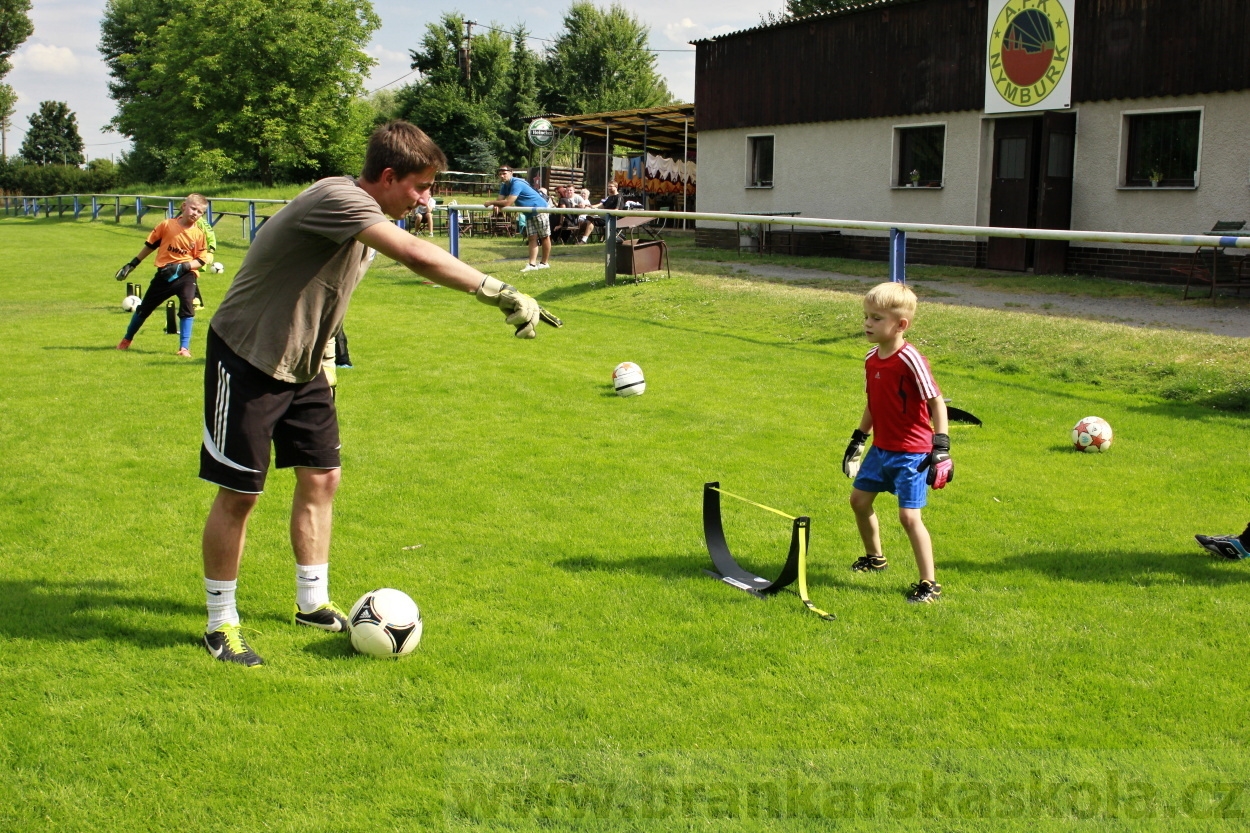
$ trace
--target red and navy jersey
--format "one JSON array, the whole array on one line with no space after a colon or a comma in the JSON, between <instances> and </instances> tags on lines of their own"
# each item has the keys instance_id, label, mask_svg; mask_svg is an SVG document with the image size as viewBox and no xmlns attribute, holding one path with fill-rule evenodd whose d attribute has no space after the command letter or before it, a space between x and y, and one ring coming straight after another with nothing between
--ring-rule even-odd
<instances>
[{"instance_id":1,"label":"red and navy jersey","mask_svg":"<svg viewBox=\"0 0 1250 833\"><path fill-rule=\"evenodd\" d=\"M942 395L925 358L909 343L904 342L902 348L887 358L880 358L877 346L869 351L865 359L867 400L873 423L873 445L885 451L917 453L926 453L931 450L933 434L927 400Z\"/></svg>"}]
</instances>

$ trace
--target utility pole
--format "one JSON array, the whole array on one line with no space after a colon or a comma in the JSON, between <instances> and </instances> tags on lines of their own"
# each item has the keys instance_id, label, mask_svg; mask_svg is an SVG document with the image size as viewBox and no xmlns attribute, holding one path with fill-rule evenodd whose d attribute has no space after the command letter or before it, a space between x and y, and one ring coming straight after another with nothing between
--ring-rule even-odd
<instances>
[{"instance_id":1,"label":"utility pole","mask_svg":"<svg viewBox=\"0 0 1250 833\"><path fill-rule=\"evenodd\" d=\"M472 29L476 22L466 20L465 25L466 29L465 44L463 52L464 58L463 62L464 76L466 87L471 89L471 60L472 38Z\"/></svg>"}]
</instances>

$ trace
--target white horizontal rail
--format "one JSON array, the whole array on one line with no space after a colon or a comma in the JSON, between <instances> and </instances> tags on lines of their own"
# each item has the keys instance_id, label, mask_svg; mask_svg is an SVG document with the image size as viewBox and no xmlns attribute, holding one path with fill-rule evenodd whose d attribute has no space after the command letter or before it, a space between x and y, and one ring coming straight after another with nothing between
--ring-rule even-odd
<instances>
[{"instance_id":1,"label":"white horizontal rail","mask_svg":"<svg viewBox=\"0 0 1250 833\"><path fill-rule=\"evenodd\" d=\"M898 230L908 233L917 233L1102 243L1127 243L1191 247L1198 246L1214 246L1234 248L1250 248L1250 236L1235 236L1118 232L912 223L848 220L765 215L666 211L608 210L597 208L569 209L556 208L540 209L510 207L502 210L512 213L589 214L604 215L611 214L618 217L645 217L678 220L699 220L745 224L769 224L818 228L884 231ZM436 210L481 211L492 209L487 205L439 205Z\"/></svg>"}]
</instances>

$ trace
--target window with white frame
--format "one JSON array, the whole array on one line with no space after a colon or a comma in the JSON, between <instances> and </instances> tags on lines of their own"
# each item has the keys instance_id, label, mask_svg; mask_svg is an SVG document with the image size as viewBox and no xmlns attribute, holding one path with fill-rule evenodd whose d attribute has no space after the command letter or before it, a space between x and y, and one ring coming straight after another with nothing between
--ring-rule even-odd
<instances>
[{"instance_id":1,"label":"window with white frame","mask_svg":"<svg viewBox=\"0 0 1250 833\"><path fill-rule=\"evenodd\" d=\"M769 188L773 187L774 165L774 135L769 135L748 137L748 178L747 183L748 187L763 188Z\"/></svg>"},{"instance_id":2,"label":"window with white frame","mask_svg":"<svg viewBox=\"0 0 1250 833\"><path fill-rule=\"evenodd\" d=\"M896 177L894 182L896 186L939 187L943 184L945 138L945 124L901 127L895 129L897 157Z\"/></svg>"},{"instance_id":3,"label":"window with white frame","mask_svg":"<svg viewBox=\"0 0 1250 833\"><path fill-rule=\"evenodd\" d=\"M1125 126L1126 146L1124 156L1123 184L1128 187L1195 187L1197 183L1201 142L1202 110L1125 113Z\"/></svg>"}]
</instances>

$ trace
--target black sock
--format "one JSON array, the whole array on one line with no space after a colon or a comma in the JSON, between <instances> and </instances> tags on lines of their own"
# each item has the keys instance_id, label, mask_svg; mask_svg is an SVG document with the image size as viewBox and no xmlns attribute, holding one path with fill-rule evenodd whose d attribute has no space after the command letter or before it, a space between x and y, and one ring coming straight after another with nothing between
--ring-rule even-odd
<instances>
[{"instance_id":1,"label":"black sock","mask_svg":"<svg viewBox=\"0 0 1250 833\"><path fill-rule=\"evenodd\" d=\"M1238 538L1244 547L1250 548L1250 524L1248 524L1246 530L1244 530Z\"/></svg>"}]
</instances>

